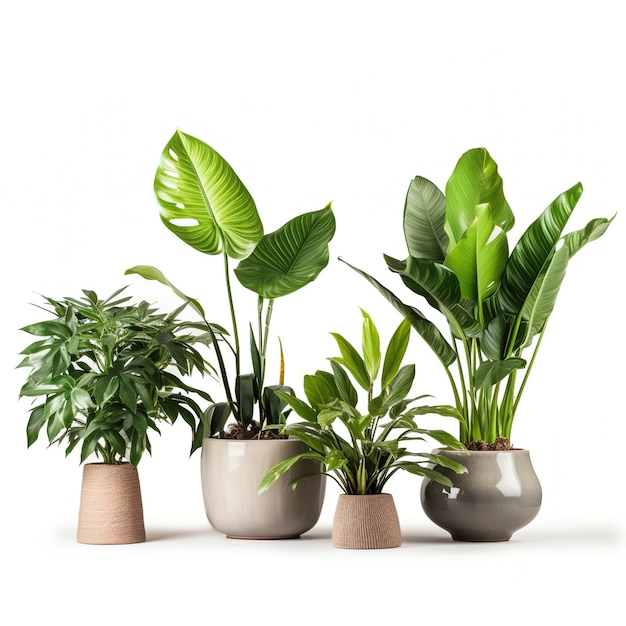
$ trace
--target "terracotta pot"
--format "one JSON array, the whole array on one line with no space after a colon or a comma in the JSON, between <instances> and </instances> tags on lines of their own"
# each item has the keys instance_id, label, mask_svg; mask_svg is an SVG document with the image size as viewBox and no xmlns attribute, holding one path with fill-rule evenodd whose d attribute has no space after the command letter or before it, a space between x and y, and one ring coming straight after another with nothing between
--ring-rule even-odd
<instances>
[{"instance_id":1,"label":"terracotta pot","mask_svg":"<svg viewBox=\"0 0 626 626\"><path fill-rule=\"evenodd\" d=\"M401 531L396 508L392 495L384 493L375 495L351 495L343 494L339 495L332 528L332 545L337 548L352 549L374 549L393 548L401 545Z\"/></svg>"},{"instance_id":2,"label":"terracotta pot","mask_svg":"<svg viewBox=\"0 0 626 626\"><path fill-rule=\"evenodd\" d=\"M137 469L128 463L117 464L91 463L84 465L77 534L77 542L87 544L127 544L144 542L146 538L144 525L143 510L139 479Z\"/></svg>"},{"instance_id":3,"label":"terracotta pot","mask_svg":"<svg viewBox=\"0 0 626 626\"><path fill-rule=\"evenodd\" d=\"M542 495L541 487L531 462L528 450L521 449L506 451L456 451L437 449L434 453L446 456L466 466L469 473L459 475L438 465L436 469L449 477L453 483L453 488L445 487L427 478L423 479L421 491L422 506L426 514L435 524L448 531L455 541L508 541L513 533L531 522L540 510Z\"/></svg>"},{"instance_id":4,"label":"terracotta pot","mask_svg":"<svg viewBox=\"0 0 626 626\"><path fill-rule=\"evenodd\" d=\"M321 467L318 462L311 460L302 460L297 463L264 493L258 495L258 486L265 472L275 464L293 455L308 450L298 439L266 440L236 440L205 438L202 445L201 472L203 496L207 518L212 527L230 538L253 539L275 539L296 538L312 528L318 521L324 501L326 477L320 473ZM303 474L317 474L300 482L295 490L290 486L290 482Z\"/></svg>"}]
</instances>

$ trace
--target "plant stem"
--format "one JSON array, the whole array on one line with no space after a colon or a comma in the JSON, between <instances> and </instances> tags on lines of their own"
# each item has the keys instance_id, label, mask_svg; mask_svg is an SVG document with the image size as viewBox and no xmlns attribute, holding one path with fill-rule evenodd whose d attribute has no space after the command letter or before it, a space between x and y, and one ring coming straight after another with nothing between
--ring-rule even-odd
<instances>
[{"instance_id":1,"label":"plant stem","mask_svg":"<svg viewBox=\"0 0 626 626\"><path fill-rule=\"evenodd\" d=\"M240 377L240 350L239 337L236 317L235 313L230 280L230 276L228 259L228 255L224 251L223 255L224 263L225 279L230 310L233 332L233 336L235 344L235 364L236 378Z\"/></svg>"}]
</instances>

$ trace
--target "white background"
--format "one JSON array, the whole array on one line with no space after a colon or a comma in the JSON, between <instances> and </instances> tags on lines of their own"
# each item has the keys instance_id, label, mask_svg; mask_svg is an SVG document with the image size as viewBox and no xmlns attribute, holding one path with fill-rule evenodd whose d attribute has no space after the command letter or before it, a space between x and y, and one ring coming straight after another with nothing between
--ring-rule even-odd
<instances>
[{"instance_id":1,"label":"white background","mask_svg":"<svg viewBox=\"0 0 626 626\"><path fill-rule=\"evenodd\" d=\"M79 2L8 0L0 8L2 273L2 572L0 612L3 624L50 623L243 623L250 620L289 624L462 621L466 623L602 623L620 609L624 570L622 541L624 408L623 256L624 222L624 26L616 2L340 1L293 2L139 1ZM93 288L102 296L127 283L134 294L166 306L177 304L164 288L122 275L132 264L156 264L183 290L201 299L215 321L225 320L220 260L190 250L161 224L151 186L160 151L177 127L208 142L226 157L253 194L268 232L300 212L320 209L332 200L337 220L329 267L311 286L277 303L273 329L285 344L289 382L298 390L302 375L323 366L334 351L330 330L358 339L361 306L371 313L387 337L400 318L368 284L336 259L340 255L395 287L381 254L404 255L400 216L408 182L419 173L443 188L460 154L484 145L497 162L517 221L512 242L554 197L580 180L586 188L571 223L578 228L594 217L619 214L606 236L580 253L571 264L513 431L514 444L529 449L545 495L537 519L504 544L456 544L422 514L416 477L397 476L388 488L395 496L405 541L397 550L363 552L332 549L329 532L338 491L330 483L320 523L299 541L240 542L221 537L206 522L200 491L199 454L188 457L188 432L182 422L153 440L153 454L139 464L148 542L132 546L83 546L74 541L81 473L78 460L40 442L27 451L25 436L28 402L16 400L25 372L14 368L29 337L17 329L41 317L31 304L39 292L56 298ZM416 335L410 353L417 364L419 390L448 401L444 375ZM242 313L254 310L254 301L238 294Z\"/></svg>"}]
</instances>

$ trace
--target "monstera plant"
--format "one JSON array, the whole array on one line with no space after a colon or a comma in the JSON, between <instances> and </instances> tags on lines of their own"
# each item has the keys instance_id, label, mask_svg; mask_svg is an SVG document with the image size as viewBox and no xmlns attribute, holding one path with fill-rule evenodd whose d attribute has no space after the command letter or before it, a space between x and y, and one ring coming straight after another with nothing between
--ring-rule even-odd
<instances>
[{"instance_id":1,"label":"monstera plant","mask_svg":"<svg viewBox=\"0 0 626 626\"><path fill-rule=\"evenodd\" d=\"M199 301L182 293L156 267L141 265L126 271L167 285L199 314L211 334L225 399L210 406L203 424L198 423L194 433L194 449L201 445L203 436L246 438L268 436L267 425L284 423L286 406L275 391L291 391L284 384L282 346L280 350L279 380L273 385L266 385L266 358L273 307L276 299L292 293L314 280L329 262L328 244L334 235L335 221L330 204L320 210L300 214L273 232L266 234L253 197L226 160L213 148L197 138L177 130L164 148L154 181L154 188L163 224L189 246L202 253L221 257L230 317L230 329L209 323ZM242 323L235 302L232 284L233 276L246 288L257 294L256 314L243 327L249 330L250 361L244 362L241 333ZM207 289L207 300L216 298L215 289ZM206 285L211 282L204 273Z\"/></svg>"},{"instance_id":2,"label":"monstera plant","mask_svg":"<svg viewBox=\"0 0 626 626\"><path fill-rule=\"evenodd\" d=\"M407 253L401 260L385 254L388 269L398 275L409 292L427 304L445 323L451 336L447 340L441 329L414 306L406 303L369 274L350 265L365 278L411 323L440 361L448 378L460 419L460 439L470 447L509 446L513 421L571 258L584 246L604 234L612 219L594 218L582 229L564 235L564 229L583 191L580 182L557 196L523 233L510 253L507 236L515 221L513 212L505 197L497 165L485 148L468 150L460 157L443 193L430 181L420 176L414 177L409 186L404 207L403 224Z\"/></svg>"}]
</instances>

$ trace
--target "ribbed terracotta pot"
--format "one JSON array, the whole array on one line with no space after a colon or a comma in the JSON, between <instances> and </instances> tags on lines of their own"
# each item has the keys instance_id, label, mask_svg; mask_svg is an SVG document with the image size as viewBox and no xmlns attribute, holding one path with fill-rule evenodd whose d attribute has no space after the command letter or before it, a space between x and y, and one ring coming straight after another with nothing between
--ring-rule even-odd
<instances>
[{"instance_id":1,"label":"ribbed terracotta pot","mask_svg":"<svg viewBox=\"0 0 626 626\"><path fill-rule=\"evenodd\" d=\"M230 538L249 539L279 539L296 538L311 529L317 522L321 513L325 494L326 476L321 474L321 465L316 461L305 459L299 461L262 494L258 494L259 483L268 469L284 459L307 450L306 446L296 439L264 440L236 440L205 438L202 445L201 472L203 497L207 518L212 527ZM314 474L309 478L301 481L295 490L290 486L291 481L304 474Z\"/></svg>"},{"instance_id":2,"label":"ribbed terracotta pot","mask_svg":"<svg viewBox=\"0 0 626 626\"><path fill-rule=\"evenodd\" d=\"M453 539L459 541L508 541L514 532L529 524L539 512L542 499L541 486L531 462L529 451L522 449L503 451L455 451L439 449L432 453L446 456L464 465L469 472L459 475L438 465L436 469L449 477L453 483L453 488L445 487L427 478L423 479L421 491L422 507L426 514L435 524L448 531Z\"/></svg>"},{"instance_id":3,"label":"ribbed terracotta pot","mask_svg":"<svg viewBox=\"0 0 626 626\"><path fill-rule=\"evenodd\" d=\"M352 549L375 549L394 548L401 545L401 532L398 515L392 495L384 493L375 495L351 495L343 494L339 495L332 526L332 545L337 548Z\"/></svg>"},{"instance_id":4,"label":"ribbed terracotta pot","mask_svg":"<svg viewBox=\"0 0 626 626\"><path fill-rule=\"evenodd\" d=\"M84 465L77 533L77 542L87 544L127 544L143 542L146 540L140 484L137 469L128 463L117 464L91 463Z\"/></svg>"}]
</instances>

